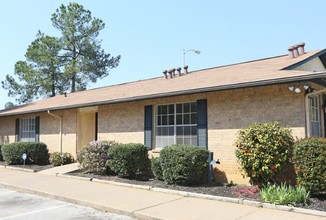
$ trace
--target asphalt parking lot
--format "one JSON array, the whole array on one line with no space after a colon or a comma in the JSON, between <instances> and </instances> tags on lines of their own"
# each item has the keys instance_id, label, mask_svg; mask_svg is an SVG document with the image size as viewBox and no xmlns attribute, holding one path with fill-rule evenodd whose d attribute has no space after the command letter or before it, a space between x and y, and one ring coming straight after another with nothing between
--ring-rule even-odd
<instances>
[{"instance_id":1,"label":"asphalt parking lot","mask_svg":"<svg viewBox=\"0 0 326 220\"><path fill-rule=\"evenodd\" d=\"M14 220L19 219L32 220L42 220L46 219L49 220L53 219L60 220L76 220L74 219L83 220L89 219L100 220L108 219L111 220L129 220L133 219L127 216L119 215L111 213L103 212L98 211L91 208L81 206L57 200L34 195L22 193L11 190L0 188L0 220Z\"/></svg>"}]
</instances>

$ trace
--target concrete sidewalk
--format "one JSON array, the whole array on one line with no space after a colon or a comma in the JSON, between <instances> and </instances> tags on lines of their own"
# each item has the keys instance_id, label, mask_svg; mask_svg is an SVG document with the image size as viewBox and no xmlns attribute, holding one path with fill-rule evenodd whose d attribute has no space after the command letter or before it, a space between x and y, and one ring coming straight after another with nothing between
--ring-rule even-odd
<instances>
[{"instance_id":1,"label":"concrete sidewalk","mask_svg":"<svg viewBox=\"0 0 326 220\"><path fill-rule=\"evenodd\" d=\"M131 216L137 219L167 219L171 220L176 219L215 219L232 220L236 219L251 220L287 219L303 220L307 219L314 220L326 219L326 217L320 216L310 215L294 212L265 208L261 208L249 205L238 204L213 200L208 197L198 198L191 197L181 193L170 193L158 192L161 190L149 190L148 186L142 189L113 184L103 181L95 180L91 181L85 178L71 178L63 176L57 173L65 173L64 168L60 167L60 171L53 170L41 173L35 173L12 170L8 168L0 168L0 186L17 190L54 198L70 202L95 208L104 211L108 211ZM70 165L67 170L71 170L74 165ZM323 215L324 212L319 212Z\"/></svg>"}]
</instances>

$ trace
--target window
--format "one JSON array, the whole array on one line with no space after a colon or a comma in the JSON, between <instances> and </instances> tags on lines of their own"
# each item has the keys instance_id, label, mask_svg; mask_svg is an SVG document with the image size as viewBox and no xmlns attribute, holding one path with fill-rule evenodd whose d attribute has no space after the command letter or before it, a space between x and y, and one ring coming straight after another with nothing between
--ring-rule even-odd
<instances>
[{"instance_id":1,"label":"window","mask_svg":"<svg viewBox=\"0 0 326 220\"><path fill-rule=\"evenodd\" d=\"M161 105L157 106L156 111L156 131L156 147L161 148L173 144L188 144L197 145L197 102L192 102L190 103L179 103L175 104Z\"/></svg>"},{"instance_id":2,"label":"window","mask_svg":"<svg viewBox=\"0 0 326 220\"><path fill-rule=\"evenodd\" d=\"M311 132L312 136L316 136L316 137L320 136L320 120L319 103L319 98L318 96L314 96L309 98L310 102L310 114Z\"/></svg>"},{"instance_id":3,"label":"window","mask_svg":"<svg viewBox=\"0 0 326 220\"><path fill-rule=\"evenodd\" d=\"M36 127L35 118L25 118L20 120L20 128L21 126L20 133L20 137L21 137L20 141L25 142L31 141L35 141Z\"/></svg>"}]
</instances>

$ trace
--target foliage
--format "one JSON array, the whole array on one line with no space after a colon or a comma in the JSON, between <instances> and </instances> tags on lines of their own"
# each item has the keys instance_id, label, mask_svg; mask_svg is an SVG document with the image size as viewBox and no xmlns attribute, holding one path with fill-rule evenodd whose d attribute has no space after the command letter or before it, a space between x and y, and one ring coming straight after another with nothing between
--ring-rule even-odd
<instances>
[{"instance_id":1,"label":"foliage","mask_svg":"<svg viewBox=\"0 0 326 220\"><path fill-rule=\"evenodd\" d=\"M148 156L148 150L146 146L142 144L131 143L129 144L120 144L113 147L108 150L108 167L120 177L132 179L148 179L151 173L150 166L150 160Z\"/></svg>"},{"instance_id":2,"label":"foliage","mask_svg":"<svg viewBox=\"0 0 326 220\"><path fill-rule=\"evenodd\" d=\"M59 93L62 94L68 87L64 85L67 83L60 69L61 61L59 55L61 48L60 42L57 38L43 35L45 34L39 32L36 39L30 44L25 55L27 61L18 61L15 65L15 74L19 81L17 81L13 76L9 75L6 76L6 80L2 82L2 88L9 90L8 95L13 97L18 96L20 97L16 100L20 103L30 102L34 99L42 97L54 96Z\"/></svg>"},{"instance_id":3,"label":"foliage","mask_svg":"<svg viewBox=\"0 0 326 220\"><path fill-rule=\"evenodd\" d=\"M17 142L15 143L7 144L2 146L2 150L3 158L8 165L13 164L22 164L23 162L22 156L25 152L27 156L27 158L25 162L27 164L31 164L44 165L49 163L49 157L48 150L46 144L39 142Z\"/></svg>"},{"instance_id":4,"label":"foliage","mask_svg":"<svg viewBox=\"0 0 326 220\"><path fill-rule=\"evenodd\" d=\"M163 172L161 164L161 157L155 157L157 158L152 158L151 161L151 166L153 174L155 178L155 179L162 180L163 180Z\"/></svg>"},{"instance_id":5,"label":"foliage","mask_svg":"<svg viewBox=\"0 0 326 220\"><path fill-rule=\"evenodd\" d=\"M0 145L0 161L3 161L2 152L1 148L2 148L3 145Z\"/></svg>"},{"instance_id":6,"label":"foliage","mask_svg":"<svg viewBox=\"0 0 326 220\"><path fill-rule=\"evenodd\" d=\"M326 191L326 168L325 164L326 158L326 138L306 138L308 139L303 139L299 141L295 144L294 151L294 161L297 173L297 180L299 184L303 186L314 194L317 194L323 191Z\"/></svg>"},{"instance_id":7,"label":"foliage","mask_svg":"<svg viewBox=\"0 0 326 220\"><path fill-rule=\"evenodd\" d=\"M7 102L5 105L5 109L11 109L15 107L15 105L11 102Z\"/></svg>"},{"instance_id":8,"label":"foliage","mask_svg":"<svg viewBox=\"0 0 326 220\"><path fill-rule=\"evenodd\" d=\"M98 38L100 31L104 29L105 25L101 19L93 18L89 10L85 10L83 6L76 3L71 3L67 6L61 5L52 16L51 20L54 27L62 33L58 38L45 35L39 31L35 39L28 48L25 56L27 61L18 61L15 65L15 76L7 75L5 80L2 83L2 87L8 91L8 95L14 97L18 97L16 100L20 103L28 103L35 99L62 94L69 89L73 92L85 89L90 82L94 83L108 75L110 69L117 67L121 56L113 57L101 48L101 42Z\"/></svg>"},{"instance_id":9,"label":"foliage","mask_svg":"<svg viewBox=\"0 0 326 220\"><path fill-rule=\"evenodd\" d=\"M104 29L105 24L101 19L93 18L89 10L85 10L83 6L76 3L69 3L68 6L61 5L52 16L51 20L54 27L61 32L62 53L65 75L70 79L71 91L72 92L79 90L84 90L89 82L95 83L98 78L103 78L107 76L110 69L117 67L121 56L112 57L102 49L101 50L100 40L97 39L100 31Z\"/></svg>"},{"instance_id":10,"label":"foliage","mask_svg":"<svg viewBox=\"0 0 326 220\"><path fill-rule=\"evenodd\" d=\"M71 154L66 152L62 153L58 152L53 152L50 156L50 163L54 165L55 166L57 166L69 164L74 162L74 160Z\"/></svg>"},{"instance_id":11,"label":"foliage","mask_svg":"<svg viewBox=\"0 0 326 220\"><path fill-rule=\"evenodd\" d=\"M265 184L269 182L276 182L275 176L282 172L282 166L289 162L291 155L291 151L294 141L290 129L282 127L277 121L272 123L254 123L247 128L239 131L236 144L236 156L241 165L242 171L243 169L248 177L249 177L252 184L260 186L261 184Z\"/></svg>"},{"instance_id":12,"label":"foliage","mask_svg":"<svg viewBox=\"0 0 326 220\"><path fill-rule=\"evenodd\" d=\"M160 155L160 160L162 168L163 176L163 180L169 184L186 185L197 185L202 184L207 182L208 176L208 156L209 152L205 149L197 146L189 145L171 145L161 150Z\"/></svg>"},{"instance_id":13,"label":"foliage","mask_svg":"<svg viewBox=\"0 0 326 220\"><path fill-rule=\"evenodd\" d=\"M288 186L284 184L280 184L282 185L268 185L261 189L260 194L261 199L266 202L272 203L278 205L289 205L297 206L301 204L306 204L309 202L310 194L304 187L300 186L296 187L292 186Z\"/></svg>"},{"instance_id":14,"label":"foliage","mask_svg":"<svg viewBox=\"0 0 326 220\"><path fill-rule=\"evenodd\" d=\"M114 141L93 141L87 145L84 146L77 154L77 160L80 164L79 167L84 170L91 173L98 174L105 174L109 172L107 169L106 165L108 158L107 153L109 148L110 148L116 144Z\"/></svg>"}]
</instances>

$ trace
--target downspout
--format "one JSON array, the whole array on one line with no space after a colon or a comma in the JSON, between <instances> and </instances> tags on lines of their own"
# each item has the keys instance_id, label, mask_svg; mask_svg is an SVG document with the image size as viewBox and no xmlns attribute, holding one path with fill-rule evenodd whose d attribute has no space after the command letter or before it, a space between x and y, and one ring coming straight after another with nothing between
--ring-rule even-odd
<instances>
[{"instance_id":1,"label":"downspout","mask_svg":"<svg viewBox=\"0 0 326 220\"><path fill-rule=\"evenodd\" d=\"M309 99L309 97L313 96L318 95L321 93L326 92L326 88L323 89L309 93L305 95L305 111L307 132L307 137L310 137L311 135L311 131L310 116Z\"/></svg>"},{"instance_id":2,"label":"downspout","mask_svg":"<svg viewBox=\"0 0 326 220\"><path fill-rule=\"evenodd\" d=\"M60 123L59 138L59 152L62 153L62 116L59 116L51 113L49 109L48 111L46 112L50 115L60 119Z\"/></svg>"}]
</instances>

